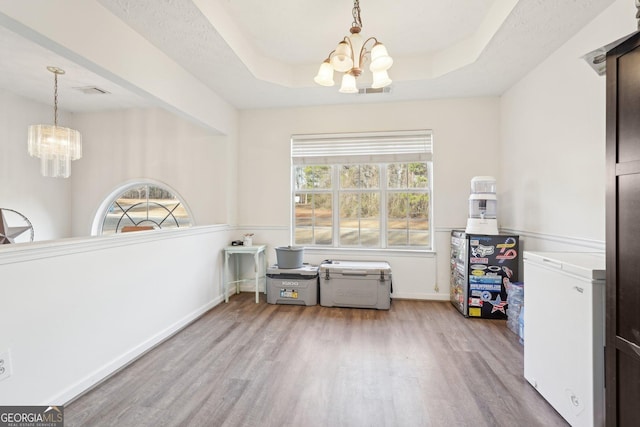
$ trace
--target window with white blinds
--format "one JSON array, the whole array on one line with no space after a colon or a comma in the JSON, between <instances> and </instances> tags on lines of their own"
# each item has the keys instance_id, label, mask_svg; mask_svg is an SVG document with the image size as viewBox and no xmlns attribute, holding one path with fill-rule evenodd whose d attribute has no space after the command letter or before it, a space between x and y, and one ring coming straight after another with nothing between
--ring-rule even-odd
<instances>
[{"instance_id":1,"label":"window with white blinds","mask_svg":"<svg viewBox=\"0 0 640 427\"><path fill-rule=\"evenodd\" d=\"M373 132L359 133L292 135L291 140L291 155L293 164L330 164L357 163L404 162L431 161L432 149L432 132L428 130L414 130L408 131Z\"/></svg>"},{"instance_id":2,"label":"window with white blinds","mask_svg":"<svg viewBox=\"0 0 640 427\"><path fill-rule=\"evenodd\" d=\"M432 249L432 239L430 223L431 211L432 135L430 130L379 132L336 134L295 135L291 136L291 153L293 186L292 197L293 220L292 231L294 244L308 246L417 249Z\"/></svg>"}]
</instances>

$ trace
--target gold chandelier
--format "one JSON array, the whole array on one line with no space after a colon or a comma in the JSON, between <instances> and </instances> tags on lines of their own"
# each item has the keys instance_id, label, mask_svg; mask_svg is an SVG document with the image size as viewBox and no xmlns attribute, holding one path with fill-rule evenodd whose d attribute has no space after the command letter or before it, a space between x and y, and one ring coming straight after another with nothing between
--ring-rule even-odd
<instances>
[{"instance_id":1,"label":"gold chandelier","mask_svg":"<svg viewBox=\"0 0 640 427\"><path fill-rule=\"evenodd\" d=\"M58 126L57 121L58 75L63 75L65 71L57 67L48 66L47 69L54 74L54 125L31 125L28 129L28 151L31 156L40 158L41 164L41 174L46 177L59 177L66 178L70 176L71 170L71 161L82 158L82 145L81 134L76 130Z\"/></svg>"},{"instance_id":2,"label":"gold chandelier","mask_svg":"<svg viewBox=\"0 0 640 427\"><path fill-rule=\"evenodd\" d=\"M372 88L382 88L389 85L392 81L389 77L387 71L393 64L393 59L389 56L385 46L374 37L369 38L362 42L363 38L360 33L362 28L362 22L360 14L359 0L354 0L353 15L354 20L350 29L351 36L346 36L330 54L321 65L317 75L315 76L314 81L323 86L334 86L333 75L334 71L343 73L341 86L338 92L345 93L357 93L356 78L361 75L363 66L366 59L370 59L369 68L373 75ZM372 45L371 49L366 48L368 44Z\"/></svg>"}]
</instances>

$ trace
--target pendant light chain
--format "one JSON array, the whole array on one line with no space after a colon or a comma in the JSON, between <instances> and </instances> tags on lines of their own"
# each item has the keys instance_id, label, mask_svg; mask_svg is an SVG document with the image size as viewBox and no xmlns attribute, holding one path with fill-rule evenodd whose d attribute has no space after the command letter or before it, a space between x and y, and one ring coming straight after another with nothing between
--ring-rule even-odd
<instances>
[{"instance_id":1,"label":"pendant light chain","mask_svg":"<svg viewBox=\"0 0 640 427\"><path fill-rule=\"evenodd\" d=\"M57 127L58 111L57 105L58 103L58 73L54 72L54 126Z\"/></svg>"},{"instance_id":2,"label":"pendant light chain","mask_svg":"<svg viewBox=\"0 0 640 427\"><path fill-rule=\"evenodd\" d=\"M638 22L638 30L640 30L640 0L635 0L635 4L637 9L636 16L636 18Z\"/></svg>"},{"instance_id":3,"label":"pendant light chain","mask_svg":"<svg viewBox=\"0 0 640 427\"><path fill-rule=\"evenodd\" d=\"M359 0L354 0L354 7L352 13L354 20L352 24L352 27L362 28L362 22L360 13L361 13L359 5Z\"/></svg>"}]
</instances>

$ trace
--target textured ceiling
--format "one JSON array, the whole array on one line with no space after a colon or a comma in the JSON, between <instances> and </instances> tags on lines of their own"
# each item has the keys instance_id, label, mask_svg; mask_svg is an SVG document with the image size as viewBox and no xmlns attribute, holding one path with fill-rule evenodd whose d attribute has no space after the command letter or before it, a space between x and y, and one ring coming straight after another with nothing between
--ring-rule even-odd
<instances>
[{"instance_id":1,"label":"textured ceiling","mask_svg":"<svg viewBox=\"0 0 640 427\"><path fill-rule=\"evenodd\" d=\"M394 82L390 94L348 95L337 93L337 89L314 86L312 79L320 63L348 31L352 21L350 0L96 0L104 7L237 108L262 108L313 105L396 101L432 98L500 95L614 1L612 0L519 0L474 59L442 73L433 73L429 64L452 49L457 44L473 38L492 9L511 0L407 0L392 2L385 0L364 0L360 1L364 36L375 36L385 43L395 62L389 73ZM0 28L0 52L7 66L0 79L1 88L44 102L51 103L52 79L44 67L54 64L74 71L61 79L62 107L72 111L84 111L154 105L154 101L132 93L105 77L94 74L5 29ZM86 95L77 91L63 92L64 87L97 86L108 91L113 95ZM282 78L270 76L268 67L284 70Z\"/></svg>"},{"instance_id":2,"label":"textured ceiling","mask_svg":"<svg viewBox=\"0 0 640 427\"><path fill-rule=\"evenodd\" d=\"M282 0L260 1L225 1L218 1L242 31L261 53L286 63L320 62L339 40L347 34L352 22L352 1L346 0L301 1ZM363 34L374 35L393 48L394 54L400 56L418 55L444 48L472 34L477 28L494 0L445 1L437 0L407 1L363 0L360 4Z\"/></svg>"}]
</instances>

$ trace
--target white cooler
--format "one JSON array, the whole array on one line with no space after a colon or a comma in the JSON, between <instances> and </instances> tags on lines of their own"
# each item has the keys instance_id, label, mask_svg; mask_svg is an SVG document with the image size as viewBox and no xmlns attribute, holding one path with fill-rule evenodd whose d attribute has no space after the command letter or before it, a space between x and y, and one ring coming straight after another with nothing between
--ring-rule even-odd
<instances>
[{"instance_id":1,"label":"white cooler","mask_svg":"<svg viewBox=\"0 0 640 427\"><path fill-rule=\"evenodd\" d=\"M267 268L267 302L270 304L283 304L312 306L317 304L318 296L318 266L303 265L302 267L289 269L279 268L277 264Z\"/></svg>"},{"instance_id":2,"label":"white cooler","mask_svg":"<svg viewBox=\"0 0 640 427\"><path fill-rule=\"evenodd\" d=\"M327 307L349 307L360 308L389 309L391 301L391 268L388 262L372 261L326 261L321 263L319 271L320 281L320 305Z\"/></svg>"}]
</instances>

